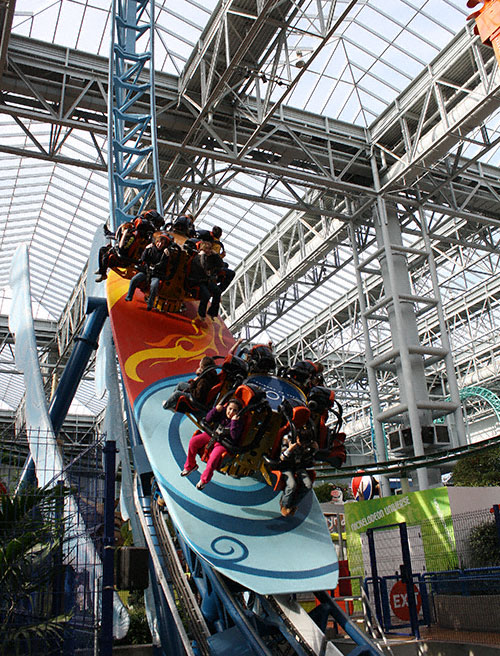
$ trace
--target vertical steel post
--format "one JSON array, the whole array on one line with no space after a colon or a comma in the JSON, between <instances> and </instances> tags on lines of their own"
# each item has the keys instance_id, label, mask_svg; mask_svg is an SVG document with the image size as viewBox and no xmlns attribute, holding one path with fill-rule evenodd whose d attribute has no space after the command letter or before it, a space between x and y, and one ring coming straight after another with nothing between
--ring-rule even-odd
<instances>
[{"instance_id":1,"label":"vertical steel post","mask_svg":"<svg viewBox=\"0 0 500 656\"><path fill-rule=\"evenodd\" d=\"M374 529L367 529L366 533L368 540L371 571L373 582L374 593L377 618L380 624L384 625L381 603L381 599L379 582L376 561L376 557L374 537Z\"/></svg>"},{"instance_id":2,"label":"vertical steel post","mask_svg":"<svg viewBox=\"0 0 500 656\"><path fill-rule=\"evenodd\" d=\"M496 526L497 532L497 536L499 548L500 548L500 507L497 503L493 505L493 510Z\"/></svg>"},{"instance_id":3,"label":"vertical steel post","mask_svg":"<svg viewBox=\"0 0 500 656\"><path fill-rule=\"evenodd\" d=\"M408 540L408 536L406 523L402 522L399 526L403 561L402 578L404 577L403 583L406 583L408 604L411 628L415 638L420 639L418 615L415 598L413 576L411 564L411 559Z\"/></svg>"},{"instance_id":4,"label":"vertical steel post","mask_svg":"<svg viewBox=\"0 0 500 656\"><path fill-rule=\"evenodd\" d=\"M104 450L105 474L104 532L103 547L103 564L101 612L100 656L112 656L113 640L113 606L114 584L114 524L115 490L115 475L116 443L111 440L105 442Z\"/></svg>"}]
</instances>

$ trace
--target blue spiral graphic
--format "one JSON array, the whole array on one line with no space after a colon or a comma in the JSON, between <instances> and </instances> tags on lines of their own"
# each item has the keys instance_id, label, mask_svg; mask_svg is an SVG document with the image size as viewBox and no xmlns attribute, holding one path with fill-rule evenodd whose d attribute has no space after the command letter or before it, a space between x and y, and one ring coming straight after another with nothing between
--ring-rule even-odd
<instances>
[{"instance_id":1,"label":"blue spiral graphic","mask_svg":"<svg viewBox=\"0 0 500 656\"><path fill-rule=\"evenodd\" d=\"M248 557L249 551L245 544L233 537L229 536L219 536L211 542L211 547L214 553L224 557L224 562L236 563L246 559ZM239 556L235 547L235 546L239 548ZM233 557L230 557L234 554L237 554Z\"/></svg>"}]
</instances>

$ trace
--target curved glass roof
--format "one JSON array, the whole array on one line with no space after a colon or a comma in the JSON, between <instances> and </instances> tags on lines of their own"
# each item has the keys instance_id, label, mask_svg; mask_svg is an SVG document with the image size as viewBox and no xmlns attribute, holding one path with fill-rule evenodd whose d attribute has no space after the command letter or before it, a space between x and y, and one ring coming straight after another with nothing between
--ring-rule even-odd
<instances>
[{"instance_id":1,"label":"curved glass roof","mask_svg":"<svg viewBox=\"0 0 500 656\"><path fill-rule=\"evenodd\" d=\"M359 0L329 41L324 45L286 100L287 105L366 128L377 118L465 25L467 13L464 0ZM95 230L106 221L108 213L107 177L104 171L5 153L0 160L0 315L7 315L11 300L8 282L10 260L18 242L29 243L34 314L38 319L58 320L83 269ZM17 0L12 32L19 35L106 57L109 50L110 4L109 0ZM218 3L213 0L163 0L156 2L156 31L155 59L157 70L179 76ZM199 216L199 227L210 227L216 222L223 228L229 264L234 267L257 245L287 213L283 208L245 200L213 196ZM100 166L106 159L106 139L75 128L56 139L53 128L33 120L17 121L15 116L5 114L1 117L3 142L17 149L37 148L41 153L50 153L56 144L61 154ZM313 53L327 28L322 22L326 10L330 23L346 9L348 0L335 0L319 3L315 0L304 3L287 38L297 69ZM346 269L324 288L315 291L274 324L267 337L278 343L355 285L353 269ZM7 372L13 367L7 345L3 344L0 380L0 409L15 409L23 395L21 377ZM255 178L239 174L227 185L259 195ZM92 415L101 407L90 394L80 391L78 400ZM294 193L302 192L292 186L275 191L285 200L294 201ZM276 75L288 75L284 63L278 65ZM323 7L322 19L318 14L318 3Z\"/></svg>"}]
</instances>

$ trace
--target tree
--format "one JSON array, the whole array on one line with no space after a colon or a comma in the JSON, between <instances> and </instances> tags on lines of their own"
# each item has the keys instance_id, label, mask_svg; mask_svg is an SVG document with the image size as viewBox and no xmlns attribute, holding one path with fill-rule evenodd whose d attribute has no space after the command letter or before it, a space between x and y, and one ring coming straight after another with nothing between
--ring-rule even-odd
<instances>
[{"instance_id":1,"label":"tree","mask_svg":"<svg viewBox=\"0 0 500 656\"><path fill-rule=\"evenodd\" d=\"M465 457L459 460L453 469L452 480L454 486L478 487L483 486L496 486L500 485L500 447L496 447L471 455Z\"/></svg>"},{"instance_id":2,"label":"tree","mask_svg":"<svg viewBox=\"0 0 500 656\"><path fill-rule=\"evenodd\" d=\"M471 552L472 567L487 567L500 565L500 547L497 527L495 521L486 521L471 530L469 538L469 544Z\"/></svg>"},{"instance_id":3,"label":"tree","mask_svg":"<svg viewBox=\"0 0 500 656\"><path fill-rule=\"evenodd\" d=\"M0 495L0 655L20 654L30 654L43 644L45 653L51 653L47 647L56 643L71 616L54 613L53 594L54 581L62 574L60 558L63 536L63 524L60 513L67 490L57 487L50 489L30 489L16 495L4 494Z\"/></svg>"}]
</instances>

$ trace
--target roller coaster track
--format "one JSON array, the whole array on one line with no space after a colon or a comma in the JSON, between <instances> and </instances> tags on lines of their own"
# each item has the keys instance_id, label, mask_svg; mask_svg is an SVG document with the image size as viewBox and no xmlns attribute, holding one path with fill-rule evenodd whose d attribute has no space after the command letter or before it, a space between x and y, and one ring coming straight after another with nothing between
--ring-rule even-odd
<instances>
[{"instance_id":1,"label":"roller coaster track","mask_svg":"<svg viewBox=\"0 0 500 656\"><path fill-rule=\"evenodd\" d=\"M376 463L372 463L362 464L363 473L370 474L399 474L423 467L436 466L462 458L466 456L475 454L500 445L500 435L496 436L483 441L450 449L427 455L389 460ZM361 466L353 467L343 467L341 471L329 469L328 467L318 467L317 472L317 480L324 479L337 479L349 477L359 472Z\"/></svg>"},{"instance_id":2,"label":"roller coaster track","mask_svg":"<svg viewBox=\"0 0 500 656\"><path fill-rule=\"evenodd\" d=\"M284 653L293 653L299 656L340 656L341 652L330 642L295 600L288 595L272 596L258 595L235 586L193 554L177 533L165 510L160 510L157 504L152 501L150 513L153 521L156 547L165 555L165 562L178 600L188 621L189 630L196 640L196 644L200 652L205 655L213 654L216 646L196 602L191 586L198 585L197 580L204 580L199 589L206 597L206 587L210 588L210 596L216 597L216 604L221 606L221 616L215 621L226 623L225 630L229 633L237 629L255 654L263 656L280 656ZM366 636L351 623L347 633L366 649L355 653L376 655L381 653L374 644L368 644ZM185 554L190 553L181 563L180 550ZM186 562L194 556L195 560L191 562L191 567L186 567ZM203 577L199 575L203 569ZM329 596L323 593L333 603Z\"/></svg>"},{"instance_id":3,"label":"roller coaster track","mask_svg":"<svg viewBox=\"0 0 500 656\"><path fill-rule=\"evenodd\" d=\"M480 398L490 405L495 413L498 422L500 422L500 398L495 393L488 389L478 386L470 386L462 389L459 393L460 400L463 401L472 398ZM441 417L435 420L434 424L444 423L445 417ZM446 401L451 400L447 396Z\"/></svg>"},{"instance_id":4,"label":"roller coaster track","mask_svg":"<svg viewBox=\"0 0 500 656\"><path fill-rule=\"evenodd\" d=\"M136 475L133 490L134 504L151 558L152 584L162 649L171 656L192 656L195 652L207 656L226 652L234 645L244 645L257 656L270 656L294 653L300 656L339 656L340 652L331 643L327 645L322 632L318 643L318 626L297 604L294 617L300 618L300 627L294 624L283 600L260 596L225 578L205 560L192 550L165 513L160 512L141 476ZM109 79L108 121L110 222L113 229L133 219L152 204L161 213L160 179L156 139L154 61L154 0L113 0L112 31ZM329 611L354 637L356 654L381 655L380 649L364 635L358 634L332 600ZM146 454L131 409L126 402L129 421L129 433L135 470L147 475ZM308 641L305 634L317 636L315 642ZM249 607L245 594L253 599L253 608ZM177 604L182 608L182 619Z\"/></svg>"},{"instance_id":5,"label":"roller coaster track","mask_svg":"<svg viewBox=\"0 0 500 656\"><path fill-rule=\"evenodd\" d=\"M200 611L195 597L191 590L185 573L178 558L175 547L169 533L164 524L159 521L160 514L157 504L152 503L152 497L141 494L139 479L136 474L134 489L134 499L135 505L157 577L172 614L186 654L192 654L191 639L194 638L203 656L209 656L210 652L207 641L210 632ZM189 618L190 638L187 634L179 615L173 593L173 589L177 590L178 597L184 610ZM172 580L167 581L166 572L170 574Z\"/></svg>"}]
</instances>

